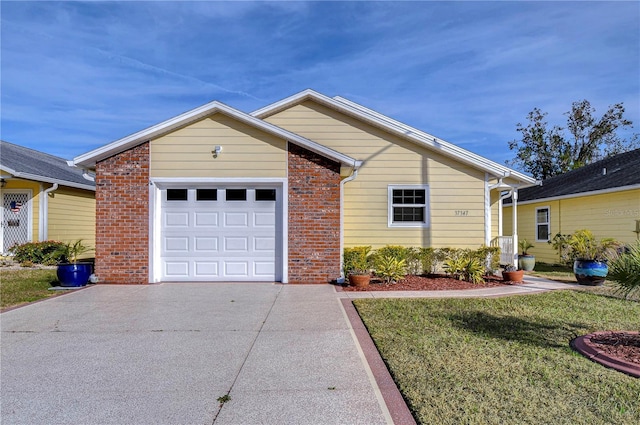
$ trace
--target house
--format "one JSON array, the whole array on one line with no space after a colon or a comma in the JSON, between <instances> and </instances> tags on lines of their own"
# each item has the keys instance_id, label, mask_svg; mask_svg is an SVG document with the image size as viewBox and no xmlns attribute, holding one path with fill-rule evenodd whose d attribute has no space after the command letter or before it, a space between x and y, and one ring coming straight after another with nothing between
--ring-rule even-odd
<instances>
[{"instance_id":1,"label":"house","mask_svg":"<svg viewBox=\"0 0 640 425\"><path fill-rule=\"evenodd\" d=\"M68 165L65 159L0 140L0 191L3 205L0 232L0 246L4 254L15 244L48 240L69 241L83 239L86 245L94 246L95 240L95 183L83 177L83 171Z\"/></svg>"},{"instance_id":2,"label":"house","mask_svg":"<svg viewBox=\"0 0 640 425\"><path fill-rule=\"evenodd\" d=\"M481 247L500 235L500 199L503 192L535 183L534 179L394 120L346 99L328 97L308 89L249 114L215 101L74 158L74 164L96 173L96 273L103 283L141 283L175 281L278 281L292 283L325 283L341 276L341 254L344 246L397 244L406 246Z\"/></svg>"},{"instance_id":3,"label":"house","mask_svg":"<svg viewBox=\"0 0 640 425\"><path fill-rule=\"evenodd\" d=\"M608 237L627 243L631 243L640 237L640 148L632 151L620 154L545 180L540 185L519 190L517 196L516 214L518 235L532 242L535 247L529 251L536 256L536 261L551 263L558 263L560 259L558 254L548 242L557 234L570 234L577 230L585 228L591 230L598 239ZM505 230L511 231L513 227L513 211L508 198L505 202Z\"/></svg>"}]
</instances>

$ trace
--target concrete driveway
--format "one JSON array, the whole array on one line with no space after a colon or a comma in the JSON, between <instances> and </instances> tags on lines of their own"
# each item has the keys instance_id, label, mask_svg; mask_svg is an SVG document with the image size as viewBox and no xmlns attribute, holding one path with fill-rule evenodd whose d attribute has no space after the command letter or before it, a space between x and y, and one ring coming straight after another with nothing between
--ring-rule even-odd
<instances>
[{"instance_id":1,"label":"concrete driveway","mask_svg":"<svg viewBox=\"0 0 640 425\"><path fill-rule=\"evenodd\" d=\"M1 314L1 424L383 424L392 422L338 296L330 285L228 284L178 283L141 286L121 286L99 285ZM229 394L230 400L222 404L217 399Z\"/></svg>"}]
</instances>

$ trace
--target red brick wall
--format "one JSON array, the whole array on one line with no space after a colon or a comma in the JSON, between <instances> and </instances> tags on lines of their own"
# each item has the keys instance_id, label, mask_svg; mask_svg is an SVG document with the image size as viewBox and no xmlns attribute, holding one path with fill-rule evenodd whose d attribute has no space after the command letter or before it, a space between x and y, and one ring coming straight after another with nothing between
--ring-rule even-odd
<instances>
[{"instance_id":1,"label":"red brick wall","mask_svg":"<svg viewBox=\"0 0 640 425\"><path fill-rule=\"evenodd\" d=\"M149 282L149 143L145 143L97 163L96 170L96 255L95 272L101 283L136 284L145 284Z\"/></svg>"},{"instance_id":2,"label":"red brick wall","mask_svg":"<svg viewBox=\"0 0 640 425\"><path fill-rule=\"evenodd\" d=\"M340 164L297 146L289 142L288 157L289 211L288 262L289 283L326 283L340 276Z\"/></svg>"}]
</instances>

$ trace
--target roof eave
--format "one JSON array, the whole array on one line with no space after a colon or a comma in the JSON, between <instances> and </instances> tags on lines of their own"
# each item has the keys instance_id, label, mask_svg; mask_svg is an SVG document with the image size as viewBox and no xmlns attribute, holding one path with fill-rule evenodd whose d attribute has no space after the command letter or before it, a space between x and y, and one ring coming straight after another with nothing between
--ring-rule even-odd
<instances>
[{"instance_id":1,"label":"roof eave","mask_svg":"<svg viewBox=\"0 0 640 425\"><path fill-rule=\"evenodd\" d=\"M102 147L79 156L73 159L73 164L84 168L93 167L99 161L136 146L144 142L167 134L176 129L192 123L207 116L219 112L230 116L239 121L260 129L268 133L302 146L316 153L341 163L353 166L358 161L353 158L323 146L303 137L249 115L216 101L192 110L116 141Z\"/></svg>"},{"instance_id":2,"label":"roof eave","mask_svg":"<svg viewBox=\"0 0 640 425\"><path fill-rule=\"evenodd\" d=\"M251 113L251 115L262 119L289 107L309 99L338 111L365 121L379 128L423 146L441 152L447 156L452 157L473 167L492 174L497 177L508 177L533 186L538 182L533 178L517 171L501 165L450 143L378 113L351 101L340 97L331 98L307 88L303 91L281 100Z\"/></svg>"},{"instance_id":3,"label":"roof eave","mask_svg":"<svg viewBox=\"0 0 640 425\"><path fill-rule=\"evenodd\" d=\"M86 185L79 183L66 180L52 178L38 175L30 173L17 172L12 174L14 178L18 178L35 181L61 185L81 189L95 191L95 186L90 185Z\"/></svg>"}]
</instances>

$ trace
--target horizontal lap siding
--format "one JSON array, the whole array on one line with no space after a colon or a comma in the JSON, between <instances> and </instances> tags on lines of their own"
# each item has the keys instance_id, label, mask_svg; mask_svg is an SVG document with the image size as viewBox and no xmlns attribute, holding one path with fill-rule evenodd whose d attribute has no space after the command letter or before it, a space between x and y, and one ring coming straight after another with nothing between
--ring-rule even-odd
<instances>
[{"instance_id":1,"label":"horizontal lap siding","mask_svg":"<svg viewBox=\"0 0 640 425\"><path fill-rule=\"evenodd\" d=\"M311 102L305 102L266 119L267 121L308 138L342 153L364 161L357 178L345 184L344 199L344 246L370 245L377 247L392 244L411 246L450 246L455 247L478 246L484 242L484 174L473 169L368 125ZM431 228L406 228L388 227L388 194L387 189L389 184L428 184L430 191L430 206ZM468 216L455 216L455 210L468 211Z\"/></svg>"},{"instance_id":2,"label":"horizontal lap siding","mask_svg":"<svg viewBox=\"0 0 640 425\"><path fill-rule=\"evenodd\" d=\"M71 241L82 239L84 244L93 248L95 245L95 196L94 192L84 190L68 188L62 188L55 191L49 199L48 214L48 238L56 240ZM87 257L92 257L94 253L90 253Z\"/></svg>"},{"instance_id":3,"label":"horizontal lap siding","mask_svg":"<svg viewBox=\"0 0 640 425\"><path fill-rule=\"evenodd\" d=\"M151 177L210 177L214 178L259 177L286 177L286 141L275 137L220 114L216 114L151 142ZM217 145L223 148L217 159L213 158L212 151Z\"/></svg>"},{"instance_id":4,"label":"horizontal lap siding","mask_svg":"<svg viewBox=\"0 0 640 425\"><path fill-rule=\"evenodd\" d=\"M550 233L552 237L557 233L570 234L579 229L590 229L598 239L608 237L627 243L631 243L636 240L635 227L635 220L640 220L640 189L635 190L625 191L545 202L539 202L532 204L518 205L518 222L519 238L534 241L535 248L531 250L538 261L549 262L558 262L558 255L551 245L544 242L535 242L535 208L550 207L550 216L551 224ZM509 207L505 209L505 215L510 216L513 210ZM510 229L512 220L509 216L508 222Z\"/></svg>"}]
</instances>

